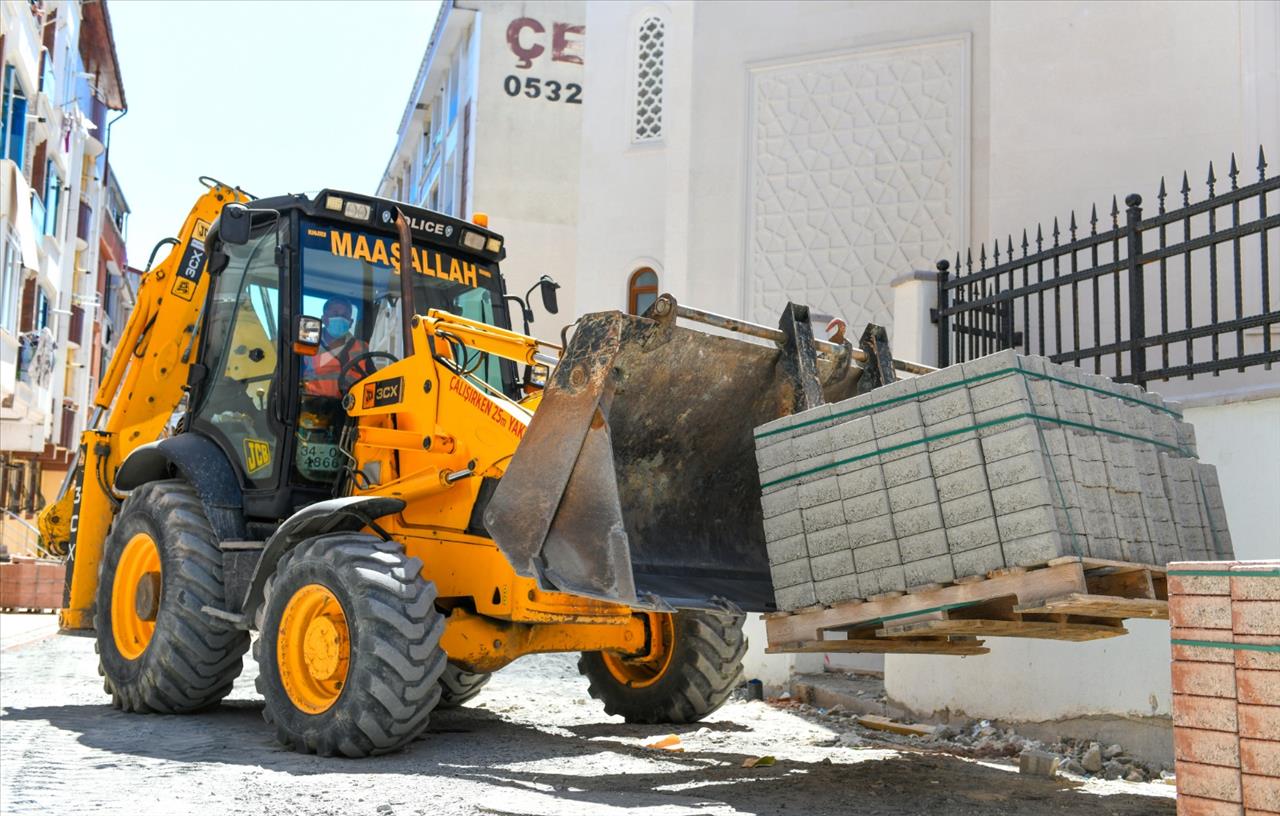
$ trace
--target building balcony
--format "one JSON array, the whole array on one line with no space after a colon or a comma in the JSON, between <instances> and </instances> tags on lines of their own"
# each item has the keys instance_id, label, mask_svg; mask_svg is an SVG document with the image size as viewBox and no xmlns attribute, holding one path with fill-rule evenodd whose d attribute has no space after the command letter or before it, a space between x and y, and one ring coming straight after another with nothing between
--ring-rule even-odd
<instances>
[{"instance_id":1,"label":"building balcony","mask_svg":"<svg viewBox=\"0 0 1280 816\"><path fill-rule=\"evenodd\" d=\"M61 409L60 422L56 438L51 440L55 446L69 449L75 447L77 434L79 417L78 407L72 400L64 400Z\"/></svg>"},{"instance_id":2,"label":"building balcony","mask_svg":"<svg viewBox=\"0 0 1280 816\"><path fill-rule=\"evenodd\" d=\"M85 311L83 307L78 305L71 305L68 333L68 342L73 343L78 345L82 343L85 321Z\"/></svg>"},{"instance_id":3,"label":"building balcony","mask_svg":"<svg viewBox=\"0 0 1280 816\"><path fill-rule=\"evenodd\" d=\"M16 66L26 88L39 88L39 79L41 47L40 24L31 10L22 8L28 4L15 4L15 13L7 16L14 24L6 29L6 57Z\"/></svg>"},{"instance_id":4,"label":"building balcony","mask_svg":"<svg viewBox=\"0 0 1280 816\"><path fill-rule=\"evenodd\" d=\"M93 228L94 211L92 207L84 201L80 201L77 221L76 236L87 244L91 239Z\"/></svg>"},{"instance_id":5,"label":"building balcony","mask_svg":"<svg viewBox=\"0 0 1280 816\"><path fill-rule=\"evenodd\" d=\"M104 213L103 226L100 235L100 243L105 250L105 254L122 269L127 266L127 253L123 236L113 219Z\"/></svg>"}]
</instances>

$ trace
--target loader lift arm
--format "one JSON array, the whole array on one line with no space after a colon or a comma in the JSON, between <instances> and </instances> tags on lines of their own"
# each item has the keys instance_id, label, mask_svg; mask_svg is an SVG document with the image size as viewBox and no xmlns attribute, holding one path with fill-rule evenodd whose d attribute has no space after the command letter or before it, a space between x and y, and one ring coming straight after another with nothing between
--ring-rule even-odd
<instances>
[{"instance_id":1,"label":"loader lift arm","mask_svg":"<svg viewBox=\"0 0 1280 816\"><path fill-rule=\"evenodd\" d=\"M91 413L58 498L41 512L38 520L41 542L49 551L68 557L70 569L59 626L65 630L92 629L92 607L102 549L119 499L111 488L115 473L132 450L160 439L186 391L187 375L195 356L201 315L209 278L206 269L206 238L225 203L249 201L246 192L203 176L206 191L199 197L184 220L172 250L161 262L146 272L138 288L137 301L93 399Z\"/></svg>"}]
</instances>

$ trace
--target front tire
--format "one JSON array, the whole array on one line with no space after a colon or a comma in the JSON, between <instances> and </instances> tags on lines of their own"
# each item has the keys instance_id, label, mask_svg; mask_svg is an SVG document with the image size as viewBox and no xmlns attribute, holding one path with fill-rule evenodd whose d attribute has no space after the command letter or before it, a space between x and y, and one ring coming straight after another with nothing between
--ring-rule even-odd
<instances>
[{"instance_id":1,"label":"front tire","mask_svg":"<svg viewBox=\"0 0 1280 816\"><path fill-rule=\"evenodd\" d=\"M582 653L578 666L579 672L588 678L590 696L603 701L606 713L622 716L630 723L685 723L696 722L719 708L729 697L742 678L742 660L747 645L742 629L743 618L705 612L682 611L673 615L650 613L650 653L645 659L629 660L621 656L599 652Z\"/></svg>"},{"instance_id":2,"label":"front tire","mask_svg":"<svg viewBox=\"0 0 1280 816\"><path fill-rule=\"evenodd\" d=\"M266 586L266 599L257 612L258 639L253 648L260 670L256 686L265 699L264 719L275 725L280 743L298 752L359 757L387 753L403 747L428 726L429 716L440 697L439 679L447 660L439 643L446 622L434 605L436 594L434 585L420 576L421 561L406 556L401 545L366 534L345 532L318 536L304 541L282 558Z\"/></svg>"},{"instance_id":3,"label":"front tire","mask_svg":"<svg viewBox=\"0 0 1280 816\"><path fill-rule=\"evenodd\" d=\"M221 550L194 488L182 479L146 483L133 491L117 514L106 543L100 568L94 623L104 689L117 709L142 713L189 713L212 706L227 695L242 668L242 659L249 646L249 635L210 619L201 609L205 606L225 608Z\"/></svg>"}]
</instances>

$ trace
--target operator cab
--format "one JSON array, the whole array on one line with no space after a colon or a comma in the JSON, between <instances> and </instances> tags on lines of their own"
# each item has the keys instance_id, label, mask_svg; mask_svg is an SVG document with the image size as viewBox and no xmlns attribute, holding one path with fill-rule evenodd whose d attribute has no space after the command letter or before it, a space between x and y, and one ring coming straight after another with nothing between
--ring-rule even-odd
<instances>
[{"instance_id":1,"label":"operator cab","mask_svg":"<svg viewBox=\"0 0 1280 816\"><path fill-rule=\"evenodd\" d=\"M211 275L197 365L193 365L186 429L206 435L219 445L240 474L246 515L268 525L291 514L295 508L338 493L347 462L341 441L348 418L340 400L354 383L403 356L401 251L395 216L402 212L412 235L412 314L424 314L433 307L509 330L511 326L508 302L524 303L507 295L498 264L506 255L502 237L481 226L388 200L326 190L313 197L294 195L255 200L250 209L228 207L208 232L208 270ZM526 384L513 362L470 350L461 362L465 370L491 388L517 399Z\"/></svg>"}]
</instances>

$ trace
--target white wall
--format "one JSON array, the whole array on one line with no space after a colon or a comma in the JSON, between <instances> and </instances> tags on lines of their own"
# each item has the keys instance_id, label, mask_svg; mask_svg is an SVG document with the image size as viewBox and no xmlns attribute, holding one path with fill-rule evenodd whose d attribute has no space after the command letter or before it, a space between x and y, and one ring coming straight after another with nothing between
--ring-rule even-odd
<instances>
[{"instance_id":1,"label":"white wall","mask_svg":"<svg viewBox=\"0 0 1280 816\"><path fill-rule=\"evenodd\" d=\"M798 4L780 2L673 4L621 2L589 5L589 77L599 92L584 115L579 267L584 270L578 311L624 307L626 278L642 258L656 258L662 266L661 288L696 306L740 315L747 301L745 285L750 259L746 253L751 147L755 135L750 94L752 72L808 60L815 56L847 55L920 40L959 37L970 42L971 97L966 102L973 126L959 136L972 156L972 166L956 168L965 178L956 223L986 225L980 202L985 201L988 39L986 2L939 4L918 3ZM639 18L654 11L670 15L667 56L667 137L662 144L631 145L628 132L633 92L631 65L621 57ZM831 230L816 222L806 233L817 235ZM955 238L968 241L967 226ZM802 218L820 218L818 213L804 212ZM848 273L858 280L855 261ZM877 247L873 255L892 250Z\"/></svg>"},{"instance_id":2,"label":"white wall","mask_svg":"<svg viewBox=\"0 0 1280 816\"><path fill-rule=\"evenodd\" d=\"M1104 219L1113 194L1141 193L1153 212L1158 181L1163 174L1173 190L1185 167L1193 174L1193 201L1203 197L1203 175L1212 159L1222 179L1229 153L1255 157L1258 137L1280 148L1275 120L1247 116L1246 74L1275 56L1260 52L1254 32L1242 30L1242 11L1250 9L1250 20L1280 34L1276 3L1258 4L1262 12L1234 3L1035 3L993 3L991 14L990 220L993 234L1002 236L1059 216L1064 220L1074 207L1082 225L1094 201ZM991 654L972 658L890 656L886 661L886 684L892 698L920 712L949 708L977 716L1037 721L1089 714L1149 715L1169 713L1168 624L1134 621L1124 638L1081 644L990 639ZM1280 406L1275 400L1187 410L1201 438L1200 457L1219 466L1238 557L1279 557L1280 512L1274 498L1280 485ZM1151 389L1176 398L1228 388L1233 376L1151 384ZM1258 367L1249 371L1243 381L1278 383L1277 374Z\"/></svg>"},{"instance_id":3,"label":"white wall","mask_svg":"<svg viewBox=\"0 0 1280 816\"><path fill-rule=\"evenodd\" d=\"M549 340L559 335L559 326L573 320L580 161L579 148L583 111L595 98L595 88L582 88L580 105L568 102L571 84L584 85L584 65L570 61L584 56L585 35L566 28L585 25L586 8L582 2L497 2L478 4L479 51L474 119L474 171L470 197L472 209L490 214L490 227L505 236L509 255L502 268L510 292L521 296L542 274L549 274L563 286L559 293L563 308L558 316L546 315L536 294L534 334ZM523 17L532 22L521 26L515 47L507 40L510 25ZM504 84L513 76L523 89L515 96L509 95ZM536 79L538 97L530 98L525 83ZM556 53L557 26L563 47ZM528 57L529 67L522 67L521 53Z\"/></svg>"}]
</instances>

